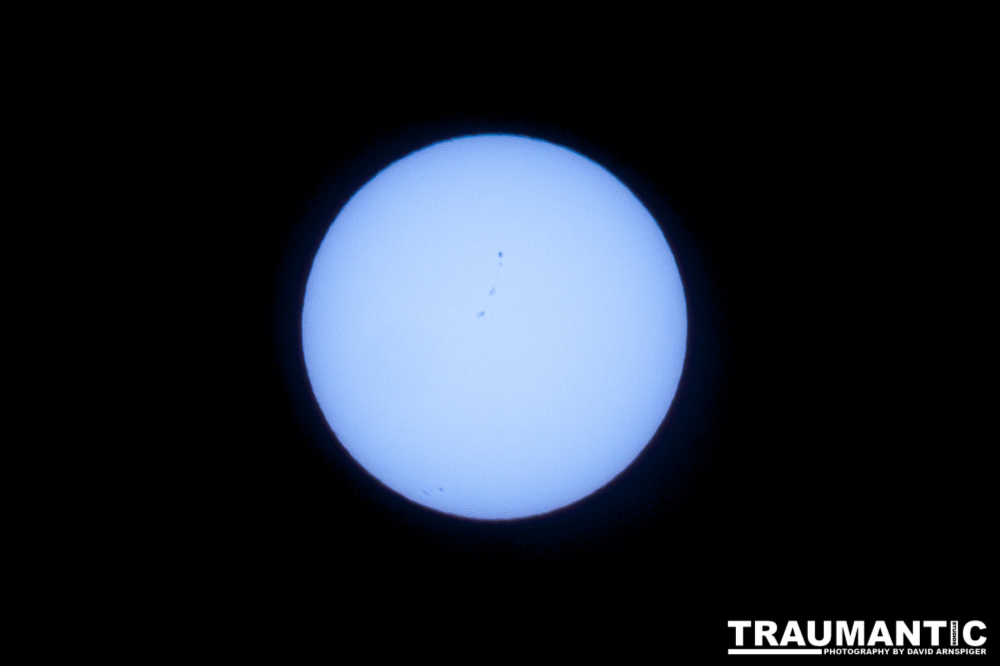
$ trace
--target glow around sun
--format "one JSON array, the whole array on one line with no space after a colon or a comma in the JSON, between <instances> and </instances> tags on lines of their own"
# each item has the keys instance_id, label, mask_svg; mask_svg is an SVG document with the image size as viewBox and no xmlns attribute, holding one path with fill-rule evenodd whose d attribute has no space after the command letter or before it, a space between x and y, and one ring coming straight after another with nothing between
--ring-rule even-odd
<instances>
[{"instance_id":1,"label":"glow around sun","mask_svg":"<svg viewBox=\"0 0 1000 666\"><path fill-rule=\"evenodd\" d=\"M414 502L444 513L479 519L512 519L551 512L592 494L625 469L653 437L673 401L686 355L686 301L674 257L657 223L635 196L603 167L572 151L540 140L504 135L480 135L439 142L391 164L357 192L335 219L316 254L307 284L302 316L302 343L309 381L328 424L351 456L384 485Z\"/></svg>"}]
</instances>

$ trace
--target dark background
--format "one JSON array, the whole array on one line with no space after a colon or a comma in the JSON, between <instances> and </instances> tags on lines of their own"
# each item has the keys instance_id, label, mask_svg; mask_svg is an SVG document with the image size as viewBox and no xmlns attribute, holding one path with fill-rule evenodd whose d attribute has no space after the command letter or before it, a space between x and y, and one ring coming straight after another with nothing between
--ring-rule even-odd
<instances>
[{"instance_id":1,"label":"dark background","mask_svg":"<svg viewBox=\"0 0 1000 666\"><path fill-rule=\"evenodd\" d=\"M354 81L281 70L227 84L225 110L212 116L207 166L223 196L209 232L220 269L211 300L226 332L211 341L218 378L207 406L216 429L207 435L223 461L211 511L210 542L223 544L207 576L225 586L226 601L265 636L289 628L322 644L382 626L388 643L398 629L434 636L472 635L497 645L516 637L653 646L665 653L706 650L718 655L730 644L732 619L986 619L987 531L985 439L970 427L969 367L960 361L963 289L950 280L967 227L956 227L939 153L942 134L917 107L923 90L910 75L833 61L713 70L712 75L625 73L573 79L559 75L438 80L429 74ZM521 134L557 143L597 161L627 184L659 221L680 267L688 303L688 356L677 396L659 433L635 463L605 489L554 515L498 524L455 519L409 503L366 474L339 448L312 398L300 353L298 319L311 260L330 222L353 193L389 163L437 140L484 132Z\"/></svg>"}]
</instances>

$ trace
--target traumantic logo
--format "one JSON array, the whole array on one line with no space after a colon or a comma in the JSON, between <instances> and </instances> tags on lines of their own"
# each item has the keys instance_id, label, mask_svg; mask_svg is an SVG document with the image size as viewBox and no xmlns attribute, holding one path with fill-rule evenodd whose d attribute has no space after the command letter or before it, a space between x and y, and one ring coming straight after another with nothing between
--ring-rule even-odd
<instances>
[{"instance_id":1,"label":"traumantic logo","mask_svg":"<svg viewBox=\"0 0 1000 666\"><path fill-rule=\"evenodd\" d=\"M728 622L733 641L728 651L730 655L790 654L807 655L915 655L986 655L986 624L978 620L960 622L955 620L896 621L892 623L880 620L867 627L865 621L806 621L804 631L797 620L786 621L780 628L778 622L763 620L738 620ZM754 647L747 647L751 640Z\"/></svg>"}]
</instances>

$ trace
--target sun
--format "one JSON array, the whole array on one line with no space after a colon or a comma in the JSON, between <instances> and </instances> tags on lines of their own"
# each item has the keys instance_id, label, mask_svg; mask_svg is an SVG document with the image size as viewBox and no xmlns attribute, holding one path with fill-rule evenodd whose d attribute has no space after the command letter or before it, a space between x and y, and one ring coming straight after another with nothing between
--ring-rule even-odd
<instances>
[{"instance_id":1,"label":"sun","mask_svg":"<svg viewBox=\"0 0 1000 666\"><path fill-rule=\"evenodd\" d=\"M379 173L353 196L334 220L316 254L307 283L302 316L303 351L312 391L332 431L351 456L385 486L414 502L443 513L484 520L513 519L548 513L588 496L622 472L650 441L671 406L684 364L687 331L686 302L677 264L658 224L630 190L603 167L568 149L535 139L506 135L477 135L437 143L402 158Z\"/></svg>"}]
</instances>

